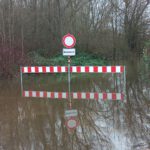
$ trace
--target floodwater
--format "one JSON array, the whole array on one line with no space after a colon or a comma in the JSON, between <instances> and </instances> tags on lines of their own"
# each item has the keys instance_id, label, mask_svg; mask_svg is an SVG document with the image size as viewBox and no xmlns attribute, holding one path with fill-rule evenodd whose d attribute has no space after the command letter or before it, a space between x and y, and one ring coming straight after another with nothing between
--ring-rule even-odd
<instances>
[{"instance_id":1,"label":"floodwater","mask_svg":"<svg viewBox=\"0 0 150 150\"><path fill-rule=\"evenodd\" d=\"M68 118L65 117L65 110L69 110L69 101L65 99L36 98L22 97L20 87L20 77L14 80L0 80L0 150L149 150L150 148L150 74L149 70L138 71L141 69L139 68L131 68L131 70L129 65L127 72L126 79L127 80L126 87L126 101L103 101L80 99L72 99L72 108L77 110L78 114L75 118L78 123L77 127L74 129L69 129L66 124ZM36 90L58 92L68 92L67 75L24 75L23 80L23 85L25 90ZM111 76L103 75L96 75L92 74L88 76L81 75L83 76L77 75L72 77L71 86L71 91L74 92L103 92L101 91L113 92L113 83L110 82ZM116 92L121 91L121 87L116 89Z\"/></svg>"}]
</instances>

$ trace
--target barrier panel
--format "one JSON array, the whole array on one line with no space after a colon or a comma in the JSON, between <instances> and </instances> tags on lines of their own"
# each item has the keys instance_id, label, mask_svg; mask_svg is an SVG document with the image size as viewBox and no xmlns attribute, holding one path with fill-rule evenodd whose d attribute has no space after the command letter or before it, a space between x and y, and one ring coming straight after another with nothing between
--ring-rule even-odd
<instances>
[{"instance_id":1,"label":"barrier panel","mask_svg":"<svg viewBox=\"0 0 150 150\"><path fill-rule=\"evenodd\" d=\"M125 69L124 66L71 66L70 68L70 72L73 73L123 73ZM68 66L29 66L25 67L22 67L22 73L67 73L68 71Z\"/></svg>"},{"instance_id":2,"label":"barrier panel","mask_svg":"<svg viewBox=\"0 0 150 150\"><path fill-rule=\"evenodd\" d=\"M122 93L108 93L102 92L104 93L92 92L71 92L71 98L74 99L85 99L89 100L87 99L103 100L123 100L124 98L124 94ZM26 97L31 97L44 98L61 99L67 99L69 94L67 93L69 92L55 92L39 91L23 91L23 96Z\"/></svg>"}]
</instances>

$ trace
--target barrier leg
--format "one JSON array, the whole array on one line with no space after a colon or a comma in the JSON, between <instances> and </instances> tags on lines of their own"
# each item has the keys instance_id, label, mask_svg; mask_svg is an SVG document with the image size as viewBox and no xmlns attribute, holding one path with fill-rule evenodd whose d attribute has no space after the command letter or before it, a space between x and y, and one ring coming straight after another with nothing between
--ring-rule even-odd
<instances>
[{"instance_id":1,"label":"barrier leg","mask_svg":"<svg viewBox=\"0 0 150 150\"><path fill-rule=\"evenodd\" d=\"M23 94L23 80L22 77L23 79L22 74L22 67L20 67L20 73L21 85L21 97Z\"/></svg>"}]
</instances>

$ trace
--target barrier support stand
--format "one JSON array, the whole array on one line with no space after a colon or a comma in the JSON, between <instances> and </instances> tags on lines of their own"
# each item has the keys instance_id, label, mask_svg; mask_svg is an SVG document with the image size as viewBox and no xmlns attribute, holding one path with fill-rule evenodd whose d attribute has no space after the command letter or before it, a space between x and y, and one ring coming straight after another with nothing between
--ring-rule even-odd
<instances>
[{"instance_id":1,"label":"barrier support stand","mask_svg":"<svg viewBox=\"0 0 150 150\"><path fill-rule=\"evenodd\" d=\"M23 94L23 85L22 72L22 67L20 67L20 73L21 85L21 97Z\"/></svg>"},{"instance_id":2,"label":"barrier support stand","mask_svg":"<svg viewBox=\"0 0 150 150\"><path fill-rule=\"evenodd\" d=\"M69 55L68 58L68 92L69 104L70 110L72 107L71 94L71 89L70 85L71 79L70 71L70 67L71 59Z\"/></svg>"}]
</instances>

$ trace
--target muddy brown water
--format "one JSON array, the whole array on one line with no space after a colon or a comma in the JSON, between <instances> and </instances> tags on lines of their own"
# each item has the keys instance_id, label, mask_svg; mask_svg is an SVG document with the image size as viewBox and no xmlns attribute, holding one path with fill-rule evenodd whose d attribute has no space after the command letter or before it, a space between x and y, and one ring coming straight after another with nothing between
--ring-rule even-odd
<instances>
[{"instance_id":1,"label":"muddy brown water","mask_svg":"<svg viewBox=\"0 0 150 150\"><path fill-rule=\"evenodd\" d=\"M127 96L127 101L126 103L118 101L103 101L99 102L95 100L72 100L72 108L77 109L78 113L77 119L79 123L78 127L74 130L69 130L66 126L66 119L64 116L65 110L68 110L68 100L33 98L26 98L21 96L20 85L20 79L8 80L0 80L0 87L1 88L0 95L0 150L133 150L143 150L150 149L150 86L149 82L145 76L144 77L139 74L129 73L127 76L127 86L126 90ZM32 76L24 76L24 89L53 91L68 91L67 76L51 75L48 76L42 75L36 77L31 75ZM92 75L88 76L79 76L73 78L71 82L71 91L89 92L98 90L105 91L112 91L111 83L107 79L110 77L100 77L96 75Z\"/></svg>"}]
</instances>

